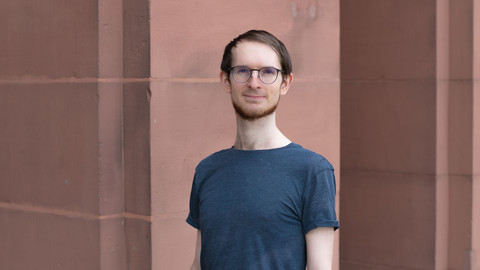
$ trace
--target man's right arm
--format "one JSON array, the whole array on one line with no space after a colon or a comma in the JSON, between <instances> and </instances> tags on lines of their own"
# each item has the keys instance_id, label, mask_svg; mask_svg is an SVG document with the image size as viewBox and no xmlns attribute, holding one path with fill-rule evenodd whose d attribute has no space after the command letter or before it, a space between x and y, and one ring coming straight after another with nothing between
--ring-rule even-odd
<instances>
[{"instance_id":1,"label":"man's right arm","mask_svg":"<svg viewBox=\"0 0 480 270\"><path fill-rule=\"evenodd\" d=\"M201 246L201 233L199 229L197 233L197 238L195 255L193 263L190 269L191 270L201 270L200 260Z\"/></svg>"}]
</instances>

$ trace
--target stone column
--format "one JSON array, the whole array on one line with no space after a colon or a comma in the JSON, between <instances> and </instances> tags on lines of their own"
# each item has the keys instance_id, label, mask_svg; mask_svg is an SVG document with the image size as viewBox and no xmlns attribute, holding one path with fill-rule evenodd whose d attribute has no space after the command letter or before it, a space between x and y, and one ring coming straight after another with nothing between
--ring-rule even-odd
<instances>
[{"instance_id":1,"label":"stone column","mask_svg":"<svg viewBox=\"0 0 480 270\"><path fill-rule=\"evenodd\" d=\"M479 55L480 24L478 9L479 1L471 0L449 1L449 48L448 107L448 165L449 187L448 199L449 203L448 242L448 269L480 269L480 240L479 236L480 228L480 181L479 177L480 167L479 157L480 153L479 143L480 139L480 100L478 83L479 79Z\"/></svg>"},{"instance_id":2,"label":"stone column","mask_svg":"<svg viewBox=\"0 0 480 270\"><path fill-rule=\"evenodd\" d=\"M478 59L478 30L475 26L474 6L478 9L477 1L385 1L367 0L361 1L341 0L341 50L342 110L341 114L342 212L341 269L478 269L478 215L478 170L480 165L478 141L479 124L478 75L474 59Z\"/></svg>"},{"instance_id":3,"label":"stone column","mask_svg":"<svg viewBox=\"0 0 480 270\"><path fill-rule=\"evenodd\" d=\"M0 262L2 269L125 269L124 226L122 120L123 93L122 86L122 3L114 0L96 1L42 1L20 0L0 2L0 28L2 33L0 44L0 132L0 237Z\"/></svg>"}]
</instances>

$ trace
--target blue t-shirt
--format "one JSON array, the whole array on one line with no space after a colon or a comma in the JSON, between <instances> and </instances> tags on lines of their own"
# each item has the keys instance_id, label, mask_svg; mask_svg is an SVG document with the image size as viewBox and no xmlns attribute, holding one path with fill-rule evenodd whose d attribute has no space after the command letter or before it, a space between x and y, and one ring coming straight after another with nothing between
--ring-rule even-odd
<instances>
[{"instance_id":1,"label":"blue t-shirt","mask_svg":"<svg viewBox=\"0 0 480 270\"><path fill-rule=\"evenodd\" d=\"M306 262L306 253L305 234L316 227L339 227L335 211L335 199L336 187L332 165L323 157L296 144L292 143L284 147L265 150L246 150L226 149L213 154L200 162L196 169L190 199L190 212L187 219L188 223L201 231L201 269L272 269L305 270Z\"/></svg>"}]
</instances>

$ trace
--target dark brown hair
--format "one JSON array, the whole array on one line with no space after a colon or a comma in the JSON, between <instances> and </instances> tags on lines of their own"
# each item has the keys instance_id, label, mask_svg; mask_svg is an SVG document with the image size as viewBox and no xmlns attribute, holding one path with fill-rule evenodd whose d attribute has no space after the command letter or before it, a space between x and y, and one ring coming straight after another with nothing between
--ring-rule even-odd
<instances>
[{"instance_id":1,"label":"dark brown hair","mask_svg":"<svg viewBox=\"0 0 480 270\"><path fill-rule=\"evenodd\" d=\"M229 74L232 63L232 49L237 46L238 43L244 41L250 41L259 42L265 44L269 46L275 51L279 58L281 66L282 73L287 75L292 73L292 66L290 56L284 44L278 39L273 35L266 31L262 30L251 30L240 35L227 44L225 48L222 60L221 66L221 70Z\"/></svg>"}]
</instances>

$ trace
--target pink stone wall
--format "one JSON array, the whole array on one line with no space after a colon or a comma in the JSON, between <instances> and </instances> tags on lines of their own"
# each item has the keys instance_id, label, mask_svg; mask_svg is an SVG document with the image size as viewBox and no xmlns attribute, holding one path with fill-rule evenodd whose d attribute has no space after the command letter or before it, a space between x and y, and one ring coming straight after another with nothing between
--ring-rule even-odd
<instances>
[{"instance_id":1,"label":"pink stone wall","mask_svg":"<svg viewBox=\"0 0 480 270\"><path fill-rule=\"evenodd\" d=\"M0 1L0 196L0 268L11 270L36 269L116 269L188 269L193 257L196 233L185 221L194 167L202 158L215 151L232 145L235 132L234 114L229 99L218 83L219 66L224 46L236 35L253 28L269 30L284 41L292 54L294 69L294 83L278 108L278 125L292 140L326 156L336 168L341 229L336 234L334 269L480 269L480 263L480 91L480 51L479 2L475 0L433 0L411 1L387 0L307 0L236 2L215 1L101 0L96 1L50 0Z\"/></svg>"}]
</instances>

